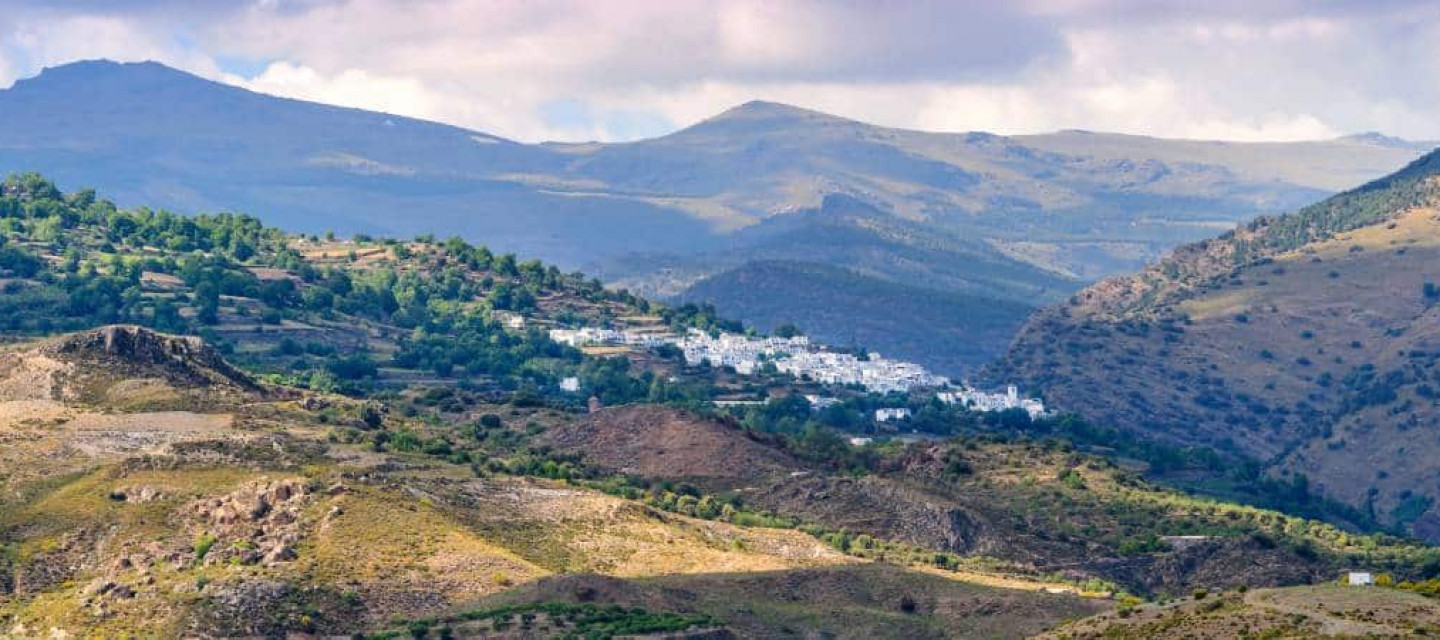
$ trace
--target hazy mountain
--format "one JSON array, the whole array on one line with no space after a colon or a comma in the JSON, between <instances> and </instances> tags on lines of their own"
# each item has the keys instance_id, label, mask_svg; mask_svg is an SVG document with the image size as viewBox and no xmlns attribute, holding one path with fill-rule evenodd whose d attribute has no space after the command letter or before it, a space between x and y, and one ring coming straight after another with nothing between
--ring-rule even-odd
<instances>
[{"instance_id":1,"label":"hazy mountain","mask_svg":"<svg viewBox=\"0 0 1440 640\"><path fill-rule=\"evenodd\" d=\"M1372 135L1309 143L1255 144L1180 141L1078 132L1012 138L981 133L941 134L885 128L784 105L753 101L664 137L621 144L520 144L483 133L407 118L273 97L201 79L154 63L122 64L101 61L55 67L0 93L0 171L40 170L68 187L94 186L121 202L183 210L241 210L298 231L457 235L483 239L494 247L588 271L652 294L677 295L698 280L753 260L808 260L909 286L1037 303L1052 300L1099 276L1138 268L1178 243L1202 239L1260 214L1284 211L1403 165L1428 146ZM836 193L867 206L846 208L841 222L827 220L823 199Z\"/></svg>"},{"instance_id":2,"label":"hazy mountain","mask_svg":"<svg viewBox=\"0 0 1440 640\"><path fill-rule=\"evenodd\" d=\"M1221 445L1268 464L1278 475L1305 474L1312 487L1429 539L1440 540L1440 512L1432 508L1439 493L1440 449L1434 429L1440 422L1440 321L1440 155L1437 151L1393 175L1285 216L1264 218L1214 240L1180 248L1174 256L1134 276L1106 280L1083 291L1066 304L1035 315L1005 361L990 372L996 379L1019 379L1044 392L1053 403L1132 430L1187 444Z\"/></svg>"},{"instance_id":3,"label":"hazy mountain","mask_svg":"<svg viewBox=\"0 0 1440 640\"><path fill-rule=\"evenodd\" d=\"M385 232L484 235L510 251L553 257L571 265L638 244L686 251L708 235L706 224L642 202L618 202L608 198L557 197L497 177L504 174L548 170L561 166L556 156L542 147L523 145L464 129L395 116L272 97L204 80L154 63L84 62L53 68L0 94L0 166L7 170L42 170L67 185L96 187L115 195L118 202L185 210L240 210L299 231Z\"/></svg>"}]
</instances>

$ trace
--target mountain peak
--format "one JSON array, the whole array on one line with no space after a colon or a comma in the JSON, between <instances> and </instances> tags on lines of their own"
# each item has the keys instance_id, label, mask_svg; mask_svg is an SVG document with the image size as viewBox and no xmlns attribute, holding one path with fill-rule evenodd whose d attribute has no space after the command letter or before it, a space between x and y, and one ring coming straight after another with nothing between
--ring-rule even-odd
<instances>
[{"instance_id":1,"label":"mountain peak","mask_svg":"<svg viewBox=\"0 0 1440 640\"><path fill-rule=\"evenodd\" d=\"M187 91L206 86L215 86L236 91L240 89L205 79L194 74L153 61L133 62L120 62L104 59L95 59L68 63L43 69L38 75L17 81L7 93L14 97L27 96L35 100L93 100L97 92L120 96L134 96L161 91Z\"/></svg>"},{"instance_id":2,"label":"mountain peak","mask_svg":"<svg viewBox=\"0 0 1440 640\"><path fill-rule=\"evenodd\" d=\"M793 130L797 127L860 124L855 121L822 112L782 103L759 100L751 100L713 116L677 133L701 131L729 134L747 133L754 129L772 130L781 127Z\"/></svg>"},{"instance_id":3,"label":"mountain peak","mask_svg":"<svg viewBox=\"0 0 1440 640\"><path fill-rule=\"evenodd\" d=\"M834 117L824 113L783 103L761 100L751 100L720 113L716 118L763 117L795 117L818 116Z\"/></svg>"},{"instance_id":4,"label":"mountain peak","mask_svg":"<svg viewBox=\"0 0 1440 640\"><path fill-rule=\"evenodd\" d=\"M45 68L35 77L21 82L42 82L62 80L68 81L81 80L93 80L116 77L131 81L146 79L199 79L198 76L166 65L156 61L122 62L106 59L93 59L72 62Z\"/></svg>"},{"instance_id":5,"label":"mountain peak","mask_svg":"<svg viewBox=\"0 0 1440 640\"><path fill-rule=\"evenodd\" d=\"M1400 138L1383 134L1378 132L1371 131L1341 137L1340 140L1361 144L1395 148L1409 148L1414 146L1414 143Z\"/></svg>"}]
</instances>

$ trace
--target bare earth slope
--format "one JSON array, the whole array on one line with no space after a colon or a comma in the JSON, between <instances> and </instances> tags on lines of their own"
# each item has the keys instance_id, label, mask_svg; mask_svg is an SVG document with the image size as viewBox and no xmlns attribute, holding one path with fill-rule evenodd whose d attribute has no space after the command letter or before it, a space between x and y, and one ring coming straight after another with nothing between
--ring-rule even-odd
<instances>
[{"instance_id":1,"label":"bare earth slope","mask_svg":"<svg viewBox=\"0 0 1440 640\"><path fill-rule=\"evenodd\" d=\"M770 447L750 440L738 429L679 410L645 405L605 408L583 420L544 433L544 441L563 451L583 454L588 463L612 472L678 480L701 480L711 484L742 483L769 476L782 475L802 468L796 461Z\"/></svg>"}]
</instances>

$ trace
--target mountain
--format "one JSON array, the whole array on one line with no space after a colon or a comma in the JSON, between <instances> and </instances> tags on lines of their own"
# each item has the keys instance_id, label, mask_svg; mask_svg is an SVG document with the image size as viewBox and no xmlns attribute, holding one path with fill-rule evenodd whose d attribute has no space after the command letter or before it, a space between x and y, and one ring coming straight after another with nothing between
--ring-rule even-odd
<instances>
[{"instance_id":1,"label":"mountain","mask_svg":"<svg viewBox=\"0 0 1440 640\"><path fill-rule=\"evenodd\" d=\"M1440 307L1440 153L1431 153L1394 174L1287 215L1262 218L1213 240L1180 248L1171 257L1135 275L1102 281L1064 303L1036 315L1019 334L1006 359L989 372L996 379L1015 379L1044 392L1050 403L1129 430L1175 442L1215 445L1265 463L1270 474L1307 480L1310 488L1354 506L1395 527L1432 540L1440 539L1440 510L1435 510L1437 466L1433 426L1440 423L1436 394Z\"/></svg>"},{"instance_id":2,"label":"mountain","mask_svg":"<svg viewBox=\"0 0 1440 640\"><path fill-rule=\"evenodd\" d=\"M189 211L243 211L296 231L413 235L427 233L485 239L492 247L586 271L650 295L677 296L697 281L756 259L813 261L803 251L824 248L814 261L905 285L1033 303L1058 299L1097 277L1137 269L1177 244L1207 237L1257 215L1285 211L1399 167L1430 146L1371 135L1308 143L1258 144L1180 141L1080 132L1033 136L928 133L880 127L780 104L753 101L666 136L622 144L521 144L483 133L409 118L272 97L205 80L155 63L121 64L93 60L51 68L0 93L0 172L40 170L68 187L98 187L122 203ZM844 207L843 231L826 220L826 198L839 194L868 208ZM929 331L892 316L896 330ZM956 362L957 371L979 363Z\"/></svg>"},{"instance_id":3,"label":"mountain","mask_svg":"<svg viewBox=\"0 0 1440 640\"><path fill-rule=\"evenodd\" d=\"M431 232L477 237L481 232L508 250L574 263L620 250L636 242L680 251L708 234L703 224L641 202L614 203L607 198L562 198L503 179L505 174L527 174L556 167L556 156L542 147L519 144L468 130L396 116L273 97L209 81L154 63L83 62L50 69L0 94L0 167L7 171L40 170L70 186L97 186L125 205L143 204L180 210L243 211L298 231L386 232L397 236Z\"/></svg>"},{"instance_id":4,"label":"mountain","mask_svg":"<svg viewBox=\"0 0 1440 640\"><path fill-rule=\"evenodd\" d=\"M636 292L678 302L706 302L764 330L793 322L826 343L860 346L915 361L948 375L962 375L995 358L1037 301L1056 301L1078 286L1076 281L1012 257L986 243L900 218L850 196L826 195L820 206L774 217L732 234L726 249L675 260L633 257L627 278L611 270L613 281ZM661 265L667 287L647 287L648 272Z\"/></svg>"}]
</instances>

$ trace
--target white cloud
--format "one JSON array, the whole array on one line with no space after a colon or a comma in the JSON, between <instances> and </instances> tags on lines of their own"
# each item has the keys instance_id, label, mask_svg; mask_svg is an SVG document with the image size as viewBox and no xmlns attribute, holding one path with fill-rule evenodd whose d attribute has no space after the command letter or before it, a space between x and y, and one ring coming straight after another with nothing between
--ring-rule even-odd
<instances>
[{"instance_id":1,"label":"white cloud","mask_svg":"<svg viewBox=\"0 0 1440 640\"><path fill-rule=\"evenodd\" d=\"M335 75L325 76L311 68L283 62L269 64L258 76L248 79L236 76L226 76L227 80L255 91L351 107L361 107L374 110L437 119L445 117L442 106L443 98L431 94L420 81L408 77L379 75L358 69L346 69Z\"/></svg>"},{"instance_id":2,"label":"white cloud","mask_svg":"<svg viewBox=\"0 0 1440 640\"><path fill-rule=\"evenodd\" d=\"M0 50L0 89L7 88L11 86L18 77L18 73L14 66L9 61L5 55L3 50Z\"/></svg>"}]
</instances>

